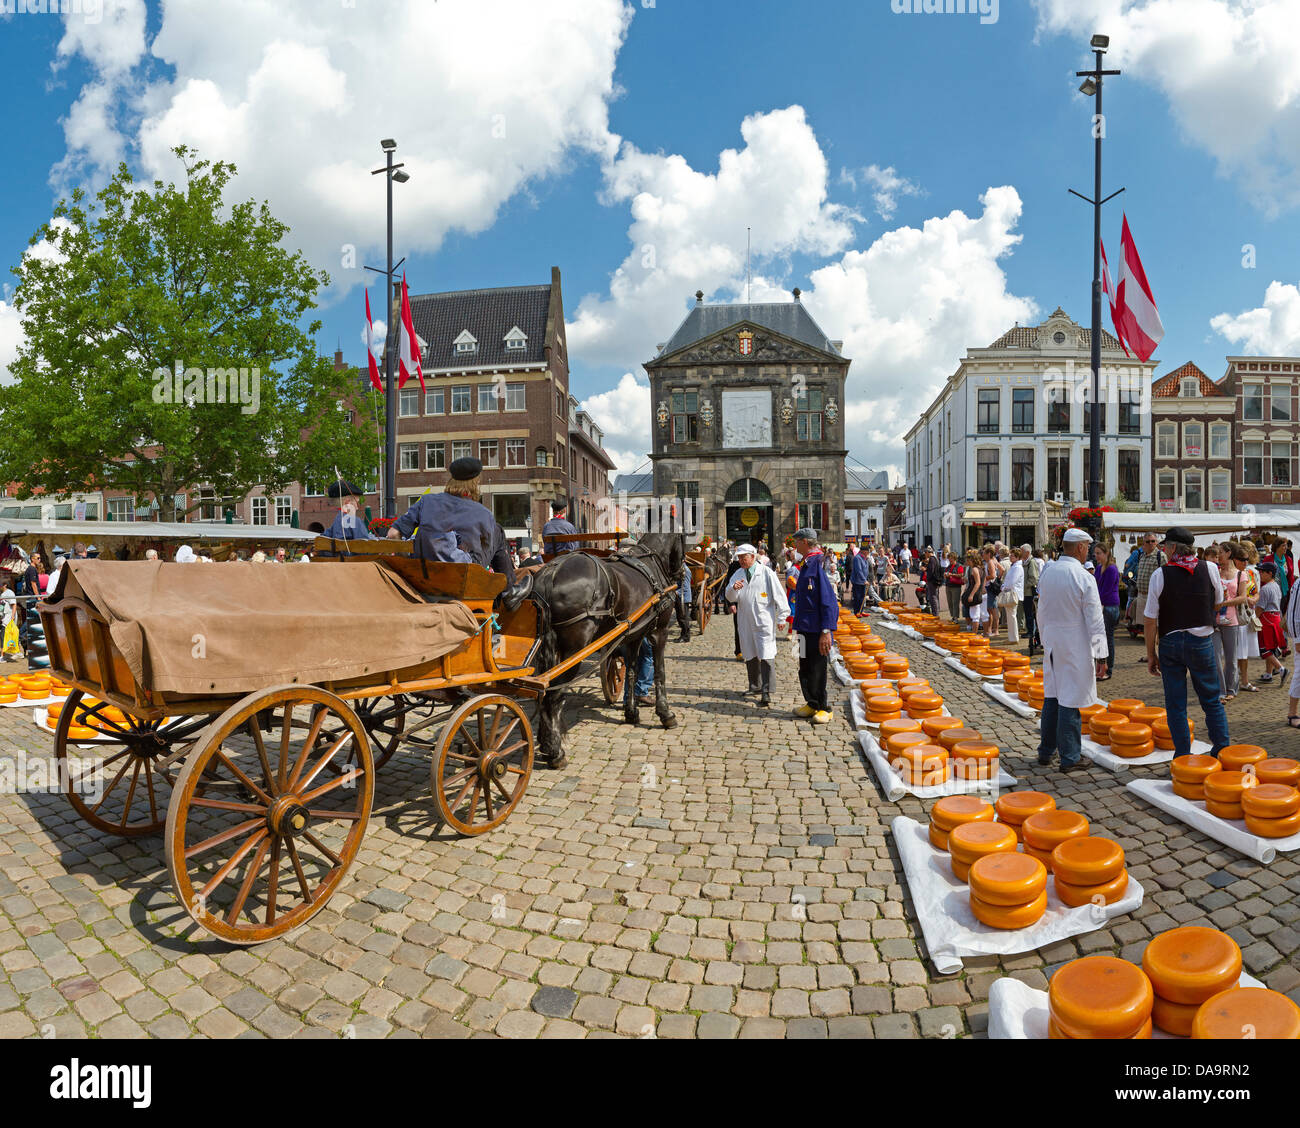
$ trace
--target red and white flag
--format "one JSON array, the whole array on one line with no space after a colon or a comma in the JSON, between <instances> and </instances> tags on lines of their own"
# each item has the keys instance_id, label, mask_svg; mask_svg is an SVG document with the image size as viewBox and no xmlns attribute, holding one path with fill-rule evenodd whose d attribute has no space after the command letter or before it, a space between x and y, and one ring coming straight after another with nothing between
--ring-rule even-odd
<instances>
[{"instance_id":1,"label":"red and white flag","mask_svg":"<svg viewBox=\"0 0 1300 1128\"><path fill-rule=\"evenodd\" d=\"M425 386L423 377L418 338L414 330L405 275L403 275L401 297L401 324L399 342L399 389L403 386L413 374L418 378L422 392Z\"/></svg>"},{"instance_id":2,"label":"red and white flag","mask_svg":"<svg viewBox=\"0 0 1300 1128\"><path fill-rule=\"evenodd\" d=\"M384 389L380 376L374 350L374 328L367 288L365 295L366 324L365 331L365 342L368 360L370 381L373 387L382 393Z\"/></svg>"},{"instance_id":3,"label":"red and white flag","mask_svg":"<svg viewBox=\"0 0 1300 1128\"><path fill-rule=\"evenodd\" d=\"M1116 296L1117 329L1126 345L1143 361L1148 360L1163 337L1164 331L1157 308L1125 215L1122 228L1122 259Z\"/></svg>"},{"instance_id":4,"label":"red and white flag","mask_svg":"<svg viewBox=\"0 0 1300 1128\"><path fill-rule=\"evenodd\" d=\"M1103 240L1100 247L1103 289L1109 307L1112 323L1116 330L1116 335L1127 356L1131 355L1119 328L1119 320L1117 310L1115 290L1111 280L1108 263Z\"/></svg>"}]
</instances>

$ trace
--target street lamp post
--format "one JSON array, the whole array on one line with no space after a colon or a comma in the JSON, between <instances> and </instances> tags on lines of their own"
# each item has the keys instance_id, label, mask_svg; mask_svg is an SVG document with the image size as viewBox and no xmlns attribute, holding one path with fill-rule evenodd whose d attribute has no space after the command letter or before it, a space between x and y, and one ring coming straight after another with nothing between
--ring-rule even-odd
<instances>
[{"instance_id":1,"label":"street lamp post","mask_svg":"<svg viewBox=\"0 0 1300 1128\"><path fill-rule=\"evenodd\" d=\"M387 252L385 278L386 324L384 360L385 414L384 492L384 516L391 519L396 517L397 427L397 405L394 384L392 352L395 335L393 331L393 273L405 258L393 264L393 183L406 183L410 175L402 171L403 163L394 164L395 140L383 139L380 145L386 156L386 166L372 171L372 175L383 173L386 177L387 229Z\"/></svg>"},{"instance_id":2,"label":"street lamp post","mask_svg":"<svg viewBox=\"0 0 1300 1128\"><path fill-rule=\"evenodd\" d=\"M1095 54L1095 70L1076 72L1076 76L1084 78L1079 90L1086 96L1096 98L1093 131L1095 145L1094 162L1094 190L1091 199L1071 189L1071 193L1091 204L1094 212L1091 332L1092 408L1090 422L1090 465L1088 489L1089 508L1096 511L1101 505L1100 431L1100 360L1102 325L1102 289L1100 256L1101 238L1101 209L1103 204L1124 190L1123 187L1102 200L1102 141L1105 133L1102 105L1103 76L1120 75L1120 70L1103 70L1102 57L1109 45L1109 37L1099 34L1092 37L1090 45ZM1086 525L1095 543L1100 534L1100 518L1094 515L1088 518Z\"/></svg>"},{"instance_id":3,"label":"street lamp post","mask_svg":"<svg viewBox=\"0 0 1300 1128\"><path fill-rule=\"evenodd\" d=\"M1009 533L1009 524L1010 514L1008 510L1004 509L1001 514L1002 520L1002 540L1004 544L1008 544L1010 540Z\"/></svg>"}]
</instances>

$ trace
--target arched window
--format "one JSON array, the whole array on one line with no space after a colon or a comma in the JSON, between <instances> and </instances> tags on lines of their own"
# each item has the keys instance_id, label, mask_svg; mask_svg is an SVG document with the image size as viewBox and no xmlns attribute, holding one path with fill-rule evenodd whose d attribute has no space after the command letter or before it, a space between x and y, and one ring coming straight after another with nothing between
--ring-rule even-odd
<instances>
[{"instance_id":1,"label":"arched window","mask_svg":"<svg viewBox=\"0 0 1300 1128\"><path fill-rule=\"evenodd\" d=\"M729 503L757 503L770 504L772 500L771 490L761 480L752 478L743 478L735 481L728 488L725 495L724 502Z\"/></svg>"}]
</instances>

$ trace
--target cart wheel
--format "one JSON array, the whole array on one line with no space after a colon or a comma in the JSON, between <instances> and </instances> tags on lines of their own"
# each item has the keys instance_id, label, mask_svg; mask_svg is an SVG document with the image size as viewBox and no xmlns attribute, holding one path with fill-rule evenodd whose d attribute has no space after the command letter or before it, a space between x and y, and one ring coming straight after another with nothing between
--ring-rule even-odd
<instances>
[{"instance_id":1,"label":"cart wheel","mask_svg":"<svg viewBox=\"0 0 1300 1128\"><path fill-rule=\"evenodd\" d=\"M443 725L434 754L431 772L435 805L442 820L462 835L480 835L504 823L526 790L534 760L534 735L524 710L511 698L499 695L478 695L459 705Z\"/></svg>"},{"instance_id":2,"label":"cart wheel","mask_svg":"<svg viewBox=\"0 0 1300 1128\"><path fill-rule=\"evenodd\" d=\"M215 719L187 760L176 782L166 821L167 866L179 900L194 921L214 935L237 945L255 944L280 936L306 922L325 906L355 858L369 817L374 789L374 768L370 743L357 716L341 698L314 686L281 686L250 693ZM328 765L352 752L354 766L340 774L321 777ZM262 711L274 722L266 739L257 719ZM339 735L324 745L318 738L327 725Z\"/></svg>"},{"instance_id":3,"label":"cart wheel","mask_svg":"<svg viewBox=\"0 0 1300 1128\"><path fill-rule=\"evenodd\" d=\"M712 617L712 596L710 595L700 601L697 616L698 627L701 633L706 629Z\"/></svg>"},{"instance_id":4,"label":"cart wheel","mask_svg":"<svg viewBox=\"0 0 1300 1128\"><path fill-rule=\"evenodd\" d=\"M396 696L358 699L350 703L370 739L374 767L377 771L390 760L401 743L406 729L406 715L419 706L415 697ZM350 744L346 756L336 758L329 763L328 770L337 775L355 766L355 758ZM331 727L328 720L325 729L318 737L318 745L335 739L343 733L345 727L336 724Z\"/></svg>"},{"instance_id":5,"label":"cart wheel","mask_svg":"<svg viewBox=\"0 0 1300 1128\"><path fill-rule=\"evenodd\" d=\"M175 751L194 741L211 719L205 715L150 721L128 714L122 722L105 717L106 703L77 708L86 695L75 689L66 698L55 733L55 753L61 784L74 809L95 829L129 838L159 833L163 828L175 773L166 759ZM74 719L98 730L102 737L91 744L72 744L67 737Z\"/></svg>"},{"instance_id":6,"label":"cart wheel","mask_svg":"<svg viewBox=\"0 0 1300 1128\"><path fill-rule=\"evenodd\" d=\"M612 705L621 703L623 698L626 675L626 664L622 654L613 651L601 664L601 683L606 703Z\"/></svg>"}]
</instances>

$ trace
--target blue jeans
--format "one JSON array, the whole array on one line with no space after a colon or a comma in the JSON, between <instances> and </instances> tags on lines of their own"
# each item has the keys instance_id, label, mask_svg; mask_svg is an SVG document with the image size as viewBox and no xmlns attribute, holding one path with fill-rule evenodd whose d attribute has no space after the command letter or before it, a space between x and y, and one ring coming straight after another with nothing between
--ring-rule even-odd
<instances>
[{"instance_id":1,"label":"blue jeans","mask_svg":"<svg viewBox=\"0 0 1300 1128\"><path fill-rule=\"evenodd\" d=\"M852 599L851 608L854 614L858 614L861 610L866 594L866 584L853 583L851 586L852 592Z\"/></svg>"},{"instance_id":2,"label":"blue jeans","mask_svg":"<svg viewBox=\"0 0 1300 1128\"><path fill-rule=\"evenodd\" d=\"M1107 662L1107 673L1113 673L1114 657L1114 633L1119 620L1120 610L1119 605L1104 605L1102 609L1108 647Z\"/></svg>"},{"instance_id":3,"label":"blue jeans","mask_svg":"<svg viewBox=\"0 0 1300 1128\"><path fill-rule=\"evenodd\" d=\"M654 665L653 648L650 641L647 637L642 641L638 657L636 676L634 686L634 696L639 697L648 695L654 687Z\"/></svg>"},{"instance_id":4,"label":"blue jeans","mask_svg":"<svg viewBox=\"0 0 1300 1128\"><path fill-rule=\"evenodd\" d=\"M1081 759L1081 720L1078 708L1059 706L1057 698L1045 698L1040 721L1040 743L1037 757L1042 761L1049 761L1059 750L1061 768L1076 763Z\"/></svg>"},{"instance_id":5,"label":"blue jeans","mask_svg":"<svg viewBox=\"0 0 1300 1128\"><path fill-rule=\"evenodd\" d=\"M1191 737L1187 722L1187 674L1191 677L1193 688L1204 712L1213 756L1230 743L1226 714L1220 695L1222 691L1212 636L1196 637L1182 630L1165 635L1159 641L1158 650L1168 723L1176 754L1182 756L1191 752Z\"/></svg>"}]
</instances>

